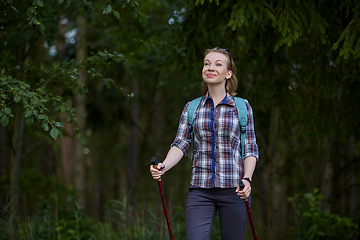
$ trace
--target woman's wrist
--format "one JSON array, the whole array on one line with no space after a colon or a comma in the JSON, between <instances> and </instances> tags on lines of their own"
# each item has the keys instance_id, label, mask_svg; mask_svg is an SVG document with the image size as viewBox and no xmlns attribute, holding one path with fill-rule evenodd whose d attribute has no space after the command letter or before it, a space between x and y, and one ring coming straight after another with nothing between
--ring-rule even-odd
<instances>
[{"instance_id":1,"label":"woman's wrist","mask_svg":"<svg viewBox=\"0 0 360 240\"><path fill-rule=\"evenodd\" d=\"M161 170L165 169L165 164L163 163L161 163L161 166L159 170Z\"/></svg>"},{"instance_id":2,"label":"woman's wrist","mask_svg":"<svg viewBox=\"0 0 360 240\"><path fill-rule=\"evenodd\" d=\"M247 177L243 177L242 179L247 181L251 184L252 181L251 178Z\"/></svg>"}]
</instances>

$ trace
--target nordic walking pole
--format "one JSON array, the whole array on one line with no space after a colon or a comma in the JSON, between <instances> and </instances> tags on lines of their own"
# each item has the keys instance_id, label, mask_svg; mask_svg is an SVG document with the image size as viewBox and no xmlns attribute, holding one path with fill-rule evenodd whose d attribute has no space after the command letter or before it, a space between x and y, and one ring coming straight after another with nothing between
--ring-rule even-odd
<instances>
[{"instance_id":1,"label":"nordic walking pole","mask_svg":"<svg viewBox=\"0 0 360 240\"><path fill-rule=\"evenodd\" d=\"M170 239L173 240L173 236L171 227L170 222L166 205L164 196L161 182L161 178L160 178L157 180L160 193L164 210L167 222L168 229L169 231ZM151 160L151 162L154 168L157 168L158 163L155 157L154 156Z\"/></svg>"},{"instance_id":2,"label":"nordic walking pole","mask_svg":"<svg viewBox=\"0 0 360 240\"><path fill-rule=\"evenodd\" d=\"M244 199L244 201L246 208L248 216L252 231L254 238L254 240L257 240L257 238L255 230L253 223L251 214L249 205L248 200L248 198ZM239 185L241 190L242 189L244 188L244 184L240 178Z\"/></svg>"}]
</instances>

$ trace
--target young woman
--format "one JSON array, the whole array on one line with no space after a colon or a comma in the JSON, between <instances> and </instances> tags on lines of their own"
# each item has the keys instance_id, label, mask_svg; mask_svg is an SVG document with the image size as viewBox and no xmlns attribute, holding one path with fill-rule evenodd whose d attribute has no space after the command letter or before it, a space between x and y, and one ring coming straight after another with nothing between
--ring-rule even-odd
<instances>
[{"instance_id":1,"label":"young woman","mask_svg":"<svg viewBox=\"0 0 360 240\"><path fill-rule=\"evenodd\" d=\"M217 211L219 215L222 240L232 240L243 239L244 232L247 215L243 199L250 197L252 177L258 157L258 147L256 143L252 109L247 100L245 100L248 118L246 129L244 162L241 158L240 129L238 115L234 99L235 93L237 87L236 68L229 50L218 48L206 50L202 72L203 82L203 96L196 111L193 123L194 139L194 155L192 172L186 210L186 224L187 240L209 240L211 230ZM150 165L150 170L154 179L158 179L166 172L176 165L184 155L188 153L191 140L188 119L189 102L185 106L180 119L177 135L164 161L158 164L156 169ZM241 178L245 186L242 191L238 185Z\"/></svg>"}]
</instances>

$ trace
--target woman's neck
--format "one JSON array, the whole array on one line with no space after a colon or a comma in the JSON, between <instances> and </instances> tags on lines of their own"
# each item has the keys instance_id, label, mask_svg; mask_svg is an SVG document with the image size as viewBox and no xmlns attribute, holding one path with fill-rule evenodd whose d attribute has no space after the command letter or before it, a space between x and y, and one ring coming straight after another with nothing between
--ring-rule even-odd
<instances>
[{"instance_id":1,"label":"woman's neck","mask_svg":"<svg viewBox=\"0 0 360 240\"><path fill-rule=\"evenodd\" d=\"M216 106L223 100L226 95L226 91L224 86L219 87L209 86L208 85L209 96L213 99L214 103L215 107Z\"/></svg>"}]
</instances>

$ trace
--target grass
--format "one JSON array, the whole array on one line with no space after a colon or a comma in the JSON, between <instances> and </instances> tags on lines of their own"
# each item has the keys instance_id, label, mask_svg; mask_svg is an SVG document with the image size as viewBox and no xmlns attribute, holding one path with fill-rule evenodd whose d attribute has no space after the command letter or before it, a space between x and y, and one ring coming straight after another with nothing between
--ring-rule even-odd
<instances>
[{"instance_id":1,"label":"grass","mask_svg":"<svg viewBox=\"0 0 360 240\"><path fill-rule=\"evenodd\" d=\"M130 226L127 222L125 201L111 200L105 207L105 214L104 221L93 219L83 213L83 209L75 202L71 202L65 207L57 207L47 203L43 209L38 214L22 217L9 215L9 206L5 206L1 209L0 226L0 240L84 240L99 240L103 239L126 240L141 240L161 240L169 239L166 222L162 217L158 218L155 214L150 211L141 211ZM175 239L185 239L185 226L182 224L177 224L173 229ZM183 218L183 213L179 213L184 209L177 208L179 212L175 211L173 222L177 221L176 218ZM14 231L14 225L17 230L15 235Z\"/></svg>"},{"instance_id":2,"label":"grass","mask_svg":"<svg viewBox=\"0 0 360 240\"><path fill-rule=\"evenodd\" d=\"M102 221L92 218L85 214L83 210L71 196L60 201L55 193L49 200L42 200L42 203L37 205L36 213L24 216L18 216L9 213L9 204L0 208L0 240L106 240L165 240L170 239L165 219L162 213L158 216L150 210L142 210L133 217L131 223L126 214L127 210L126 199L122 201L114 200L108 201L104 208L104 217ZM318 204L321 197L316 191L312 194L297 195L293 198L288 199L293 203L294 222L293 226L284 236L288 239L358 239L359 235L358 225L351 219L332 214L325 214L318 208ZM185 209L179 205L172 208L171 223L174 239L179 240L186 240ZM216 218L212 230L210 240L220 240L220 230L218 218ZM253 239L251 233L244 235L244 239Z\"/></svg>"}]
</instances>

